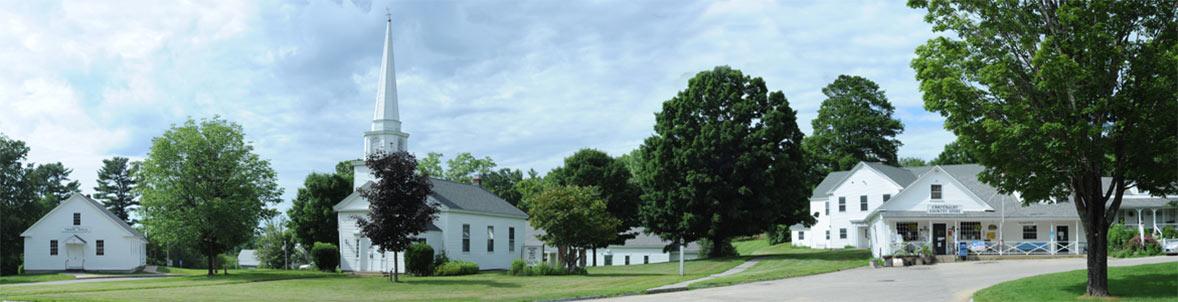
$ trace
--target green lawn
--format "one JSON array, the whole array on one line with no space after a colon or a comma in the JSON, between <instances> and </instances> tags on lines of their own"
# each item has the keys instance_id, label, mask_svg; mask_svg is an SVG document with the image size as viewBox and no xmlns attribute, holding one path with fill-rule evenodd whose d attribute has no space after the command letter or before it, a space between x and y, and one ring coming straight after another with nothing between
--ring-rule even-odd
<instances>
[{"instance_id":1,"label":"green lawn","mask_svg":"<svg viewBox=\"0 0 1178 302\"><path fill-rule=\"evenodd\" d=\"M34 282L54 281L75 279L72 275L62 274L28 274L26 275L12 275L0 276L0 285L5 284L25 283Z\"/></svg>"},{"instance_id":2,"label":"green lawn","mask_svg":"<svg viewBox=\"0 0 1178 302\"><path fill-rule=\"evenodd\" d=\"M870 251L863 249L842 249L830 250L793 247L788 243L771 245L764 239L734 242L734 246L743 257L757 256L760 260L757 264L745 271L734 275L693 283L690 288L720 286L758 281L779 279L824 273L866 266L870 257Z\"/></svg>"},{"instance_id":3,"label":"green lawn","mask_svg":"<svg viewBox=\"0 0 1178 302\"><path fill-rule=\"evenodd\" d=\"M974 301L982 302L993 301L1065 301L1092 300L1094 299L1082 297L1086 289L1086 270L1073 271L1035 276L1001 283L977 292L974 296ZM1109 292L1115 297L1109 300L1124 301L1178 301L1178 262L1109 268Z\"/></svg>"}]
</instances>

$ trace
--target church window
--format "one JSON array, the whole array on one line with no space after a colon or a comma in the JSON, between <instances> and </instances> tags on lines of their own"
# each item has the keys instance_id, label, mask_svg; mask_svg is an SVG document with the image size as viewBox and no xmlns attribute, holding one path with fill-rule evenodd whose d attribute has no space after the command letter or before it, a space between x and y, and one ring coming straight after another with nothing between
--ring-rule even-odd
<instances>
[{"instance_id":1,"label":"church window","mask_svg":"<svg viewBox=\"0 0 1178 302\"><path fill-rule=\"evenodd\" d=\"M492 226L488 226L487 229L487 252L494 252L494 227Z\"/></svg>"},{"instance_id":2,"label":"church window","mask_svg":"<svg viewBox=\"0 0 1178 302\"><path fill-rule=\"evenodd\" d=\"M98 256L102 256L105 254L104 250L104 240L96 240L96 255Z\"/></svg>"},{"instance_id":3,"label":"church window","mask_svg":"<svg viewBox=\"0 0 1178 302\"><path fill-rule=\"evenodd\" d=\"M470 252L470 224L462 224L462 251L466 253Z\"/></svg>"},{"instance_id":4,"label":"church window","mask_svg":"<svg viewBox=\"0 0 1178 302\"><path fill-rule=\"evenodd\" d=\"M509 252L514 252L516 243L515 238L515 228L513 227L509 227Z\"/></svg>"},{"instance_id":5,"label":"church window","mask_svg":"<svg viewBox=\"0 0 1178 302\"><path fill-rule=\"evenodd\" d=\"M50 256L54 256L58 255L58 241L56 240L50 240Z\"/></svg>"},{"instance_id":6,"label":"church window","mask_svg":"<svg viewBox=\"0 0 1178 302\"><path fill-rule=\"evenodd\" d=\"M73 213L73 225L77 226L80 225L81 219L80 213Z\"/></svg>"}]
</instances>

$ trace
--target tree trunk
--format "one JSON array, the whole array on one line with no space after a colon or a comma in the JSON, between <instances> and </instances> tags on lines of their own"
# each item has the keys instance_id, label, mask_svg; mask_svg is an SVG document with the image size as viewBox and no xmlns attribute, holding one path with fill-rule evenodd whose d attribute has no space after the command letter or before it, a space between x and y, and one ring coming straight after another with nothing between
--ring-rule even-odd
<instances>
[{"instance_id":1,"label":"tree trunk","mask_svg":"<svg viewBox=\"0 0 1178 302\"><path fill-rule=\"evenodd\" d=\"M393 268L393 281L395 282L399 282L399 270L397 258L399 252L395 251L394 250L392 259L394 263Z\"/></svg>"},{"instance_id":2,"label":"tree trunk","mask_svg":"<svg viewBox=\"0 0 1178 302\"><path fill-rule=\"evenodd\" d=\"M211 277L215 275L215 264L213 248L210 246L206 247L207 263L207 276Z\"/></svg>"},{"instance_id":3,"label":"tree trunk","mask_svg":"<svg viewBox=\"0 0 1178 302\"><path fill-rule=\"evenodd\" d=\"M1106 224L1104 227L1097 226L1088 229L1086 236L1088 243L1087 268L1087 287L1086 294L1090 296L1109 296L1108 287L1108 262L1107 258L1108 252L1107 232L1108 228ZM1096 224L1103 225L1105 224L1098 221L1088 222L1088 225Z\"/></svg>"},{"instance_id":4,"label":"tree trunk","mask_svg":"<svg viewBox=\"0 0 1178 302\"><path fill-rule=\"evenodd\" d=\"M710 239L710 244L712 245L709 251L709 258L716 258L725 256L729 256L724 253L724 249L729 243L729 238L718 238L714 237Z\"/></svg>"}]
</instances>

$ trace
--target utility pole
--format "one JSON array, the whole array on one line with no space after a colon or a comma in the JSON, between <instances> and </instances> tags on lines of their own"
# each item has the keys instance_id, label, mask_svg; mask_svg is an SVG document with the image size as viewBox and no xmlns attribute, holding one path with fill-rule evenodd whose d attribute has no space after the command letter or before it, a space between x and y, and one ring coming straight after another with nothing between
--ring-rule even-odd
<instances>
[{"instance_id":1,"label":"utility pole","mask_svg":"<svg viewBox=\"0 0 1178 302\"><path fill-rule=\"evenodd\" d=\"M679 275L682 276L685 274L684 269L684 255L685 243L681 242L680 241L679 254Z\"/></svg>"}]
</instances>

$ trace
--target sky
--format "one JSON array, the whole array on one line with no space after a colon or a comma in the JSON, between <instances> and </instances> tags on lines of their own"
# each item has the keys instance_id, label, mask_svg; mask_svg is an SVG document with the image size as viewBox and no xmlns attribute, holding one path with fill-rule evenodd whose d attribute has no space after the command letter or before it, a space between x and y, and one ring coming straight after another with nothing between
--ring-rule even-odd
<instances>
[{"instance_id":1,"label":"sky","mask_svg":"<svg viewBox=\"0 0 1178 302\"><path fill-rule=\"evenodd\" d=\"M863 76L880 84L905 127L899 156L933 159L954 136L942 128L942 116L925 111L910 63L916 47L935 35L920 13L896 1L426 1L422 0L250 1L1 1L0 15L0 133L30 145L29 162L62 162L91 194L102 159L118 156L143 159L153 138L186 119L219 116L242 125L256 152L271 163L285 192L279 209L286 210L308 172L332 172L335 163L363 155L362 133L369 128L374 105L387 9L392 17L401 116L410 152L471 153L492 158L502 167L546 172L580 148L595 148L617 156L634 149L653 133L654 113L697 73L724 64L765 79L769 89L783 92L798 115L798 124L806 134L824 97L820 89L842 74Z\"/></svg>"}]
</instances>

